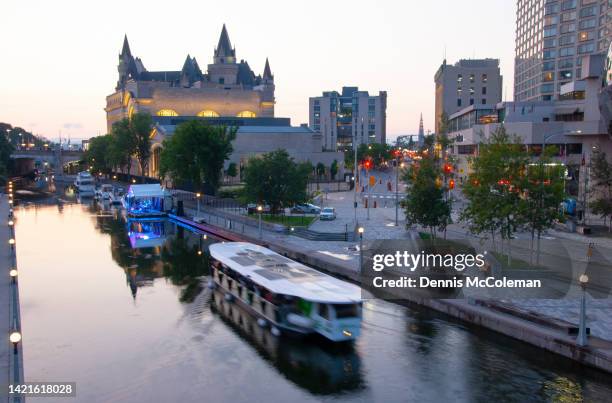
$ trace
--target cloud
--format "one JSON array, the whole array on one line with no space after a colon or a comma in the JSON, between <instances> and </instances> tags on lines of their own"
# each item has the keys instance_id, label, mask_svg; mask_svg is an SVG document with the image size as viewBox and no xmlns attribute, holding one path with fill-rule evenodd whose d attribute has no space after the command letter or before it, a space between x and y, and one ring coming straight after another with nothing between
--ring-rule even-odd
<instances>
[{"instance_id":1,"label":"cloud","mask_svg":"<svg viewBox=\"0 0 612 403\"><path fill-rule=\"evenodd\" d=\"M82 124L78 123L64 123L63 126L64 129L78 129L82 128Z\"/></svg>"}]
</instances>

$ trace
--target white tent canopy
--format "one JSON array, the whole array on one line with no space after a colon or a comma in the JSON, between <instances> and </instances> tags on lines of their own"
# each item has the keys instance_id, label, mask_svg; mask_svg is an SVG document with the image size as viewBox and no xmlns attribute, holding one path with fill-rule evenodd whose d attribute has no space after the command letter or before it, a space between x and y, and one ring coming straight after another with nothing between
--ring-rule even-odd
<instances>
[{"instance_id":1,"label":"white tent canopy","mask_svg":"<svg viewBox=\"0 0 612 403\"><path fill-rule=\"evenodd\" d=\"M160 184L140 184L138 185L131 185L127 194L127 197L132 197L143 198L148 197L152 198L157 197L161 198L165 196L165 192L164 188L162 188Z\"/></svg>"}]
</instances>

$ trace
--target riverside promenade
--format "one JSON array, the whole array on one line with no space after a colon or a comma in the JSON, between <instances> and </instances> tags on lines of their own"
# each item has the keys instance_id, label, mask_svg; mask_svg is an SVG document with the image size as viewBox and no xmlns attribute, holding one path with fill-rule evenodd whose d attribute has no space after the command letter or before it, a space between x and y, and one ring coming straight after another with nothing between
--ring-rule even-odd
<instances>
[{"instance_id":1,"label":"riverside promenade","mask_svg":"<svg viewBox=\"0 0 612 403\"><path fill-rule=\"evenodd\" d=\"M23 381L23 366L22 343L20 342L15 345L9 340L9 336L16 326L20 329L19 306L18 292L14 294L12 279L9 274L9 270L16 267L14 255L9 240L14 237L13 227L7 224L12 220L9 216L9 197L7 193L0 193L0 311L0 333L3 340L0 344L0 401L14 403L26 401L24 398L16 397L9 399L7 385Z\"/></svg>"}]
</instances>

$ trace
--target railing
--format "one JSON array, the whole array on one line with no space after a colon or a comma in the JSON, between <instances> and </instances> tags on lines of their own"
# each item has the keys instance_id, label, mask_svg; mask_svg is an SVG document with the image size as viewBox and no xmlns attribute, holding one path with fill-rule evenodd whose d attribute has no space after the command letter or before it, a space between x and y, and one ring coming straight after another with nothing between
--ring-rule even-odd
<instances>
[{"instance_id":1,"label":"railing","mask_svg":"<svg viewBox=\"0 0 612 403\"><path fill-rule=\"evenodd\" d=\"M16 255L15 225L13 211L13 195L12 182L9 182L9 187L8 191L9 197L9 212L8 216L9 236L10 258L9 275L11 279L10 284L10 289L9 312L10 317L9 340L13 344L12 353L9 354L9 382L14 385L23 383L23 355L21 345L21 328L19 302L18 275ZM26 400L19 396L13 396L11 401L14 403L22 402Z\"/></svg>"}]
</instances>

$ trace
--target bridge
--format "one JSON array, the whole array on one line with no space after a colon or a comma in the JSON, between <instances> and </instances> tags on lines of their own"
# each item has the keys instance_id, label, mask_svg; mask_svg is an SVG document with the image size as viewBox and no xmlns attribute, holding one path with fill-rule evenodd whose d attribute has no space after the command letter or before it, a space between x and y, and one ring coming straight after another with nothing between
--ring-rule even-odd
<instances>
[{"instance_id":1,"label":"bridge","mask_svg":"<svg viewBox=\"0 0 612 403\"><path fill-rule=\"evenodd\" d=\"M84 152L79 150L63 150L53 149L49 150L41 149L28 149L26 150L16 150L11 154L11 158L15 161L15 174L22 174L30 172L36 168L42 169L45 165L51 168L58 169L56 168L61 167L70 162L82 160Z\"/></svg>"}]
</instances>

